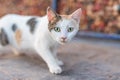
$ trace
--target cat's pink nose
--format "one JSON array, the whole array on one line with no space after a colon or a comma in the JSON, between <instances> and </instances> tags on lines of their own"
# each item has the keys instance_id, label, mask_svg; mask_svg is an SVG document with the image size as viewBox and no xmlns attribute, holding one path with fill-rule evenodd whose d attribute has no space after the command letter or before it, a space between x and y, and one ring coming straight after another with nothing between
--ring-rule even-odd
<instances>
[{"instance_id":1,"label":"cat's pink nose","mask_svg":"<svg viewBox=\"0 0 120 80\"><path fill-rule=\"evenodd\" d=\"M68 37L61 37L61 38L64 42L67 38Z\"/></svg>"}]
</instances>

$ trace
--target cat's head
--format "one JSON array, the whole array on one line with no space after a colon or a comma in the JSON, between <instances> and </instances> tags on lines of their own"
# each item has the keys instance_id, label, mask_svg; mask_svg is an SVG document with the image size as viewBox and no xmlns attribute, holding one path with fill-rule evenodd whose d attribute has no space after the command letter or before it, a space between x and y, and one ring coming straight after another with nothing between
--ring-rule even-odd
<instances>
[{"instance_id":1,"label":"cat's head","mask_svg":"<svg viewBox=\"0 0 120 80\"><path fill-rule=\"evenodd\" d=\"M81 14L82 14L81 8L77 9L76 11L69 15L60 15L55 12L49 7L47 9L47 17L49 22L48 26L49 32L50 30L51 35L55 41L56 40L58 43L63 44L69 42L76 34L79 30L79 26Z\"/></svg>"}]
</instances>

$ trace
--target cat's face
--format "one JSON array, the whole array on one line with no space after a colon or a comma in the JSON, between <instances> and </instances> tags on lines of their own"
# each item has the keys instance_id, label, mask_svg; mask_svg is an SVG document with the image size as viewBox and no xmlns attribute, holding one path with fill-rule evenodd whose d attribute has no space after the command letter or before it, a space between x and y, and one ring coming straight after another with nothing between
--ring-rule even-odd
<instances>
[{"instance_id":1,"label":"cat's face","mask_svg":"<svg viewBox=\"0 0 120 80\"><path fill-rule=\"evenodd\" d=\"M48 28L51 34L51 35L55 41L56 40L58 43L63 44L69 42L76 34L79 30L79 25L81 13L81 9L79 9L74 12L70 15L59 15L54 12L51 8L48 8L47 13L49 23L49 27Z\"/></svg>"},{"instance_id":2,"label":"cat's face","mask_svg":"<svg viewBox=\"0 0 120 80\"><path fill-rule=\"evenodd\" d=\"M63 19L59 20L51 31L51 35L52 35L54 39L60 43L63 43L61 44L68 42L69 41L75 36L79 29L79 24L77 24L74 20L70 19L62 18Z\"/></svg>"}]
</instances>

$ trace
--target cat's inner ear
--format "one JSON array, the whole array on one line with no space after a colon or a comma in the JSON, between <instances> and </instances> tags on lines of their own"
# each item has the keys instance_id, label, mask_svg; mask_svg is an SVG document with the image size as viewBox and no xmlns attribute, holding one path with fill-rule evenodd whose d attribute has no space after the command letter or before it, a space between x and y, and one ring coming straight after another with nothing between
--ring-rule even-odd
<instances>
[{"instance_id":1,"label":"cat's inner ear","mask_svg":"<svg viewBox=\"0 0 120 80\"><path fill-rule=\"evenodd\" d=\"M71 14L70 17L75 20L75 21L79 23L80 22L80 18L82 14L82 11L80 7L79 9L78 9Z\"/></svg>"},{"instance_id":2,"label":"cat's inner ear","mask_svg":"<svg viewBox=\"0 0 120 80\"><path fill-rule=\"evenodd\" d=\"M58 14L49 7L47 9L47 15L49 23L50 22L54 22L52 21L58 20L56 19L60 16Z\"/></svg>"}]
</instances>

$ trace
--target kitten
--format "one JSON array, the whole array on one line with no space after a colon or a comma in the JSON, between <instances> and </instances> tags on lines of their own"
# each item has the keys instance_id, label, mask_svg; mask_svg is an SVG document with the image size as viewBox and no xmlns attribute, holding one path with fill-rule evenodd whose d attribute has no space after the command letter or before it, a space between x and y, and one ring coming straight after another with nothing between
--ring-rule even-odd
<instances>
[{"instance_id":1,"label":"kitten","mask_svg":"<svg viewBox=\"0 0 120 80\"><path fill-rule=\"evenodd\" d=\"M36 51L42 58L46 63L48 66L50 72L54 74L59 74L63 71L62 70L60 66L61 65L63 65L63 62L58 59L57 56L56 49L59 44L64 44L68 42L75 36L79 29L79 25L81 13L82 13L81 8L80 8L74 12L70 15L60 15L55 12L49 7L48 6L46 16L41 17L33 16L23 16L14 14L10 14L5 16L1 18L0 23L0 41L1 47L10 46L13 48L14 48L19 51L21 50L28 49L32 49ZM18 52L16 51L15 51L16 53Z\"/></svg>"}]
</instances>

